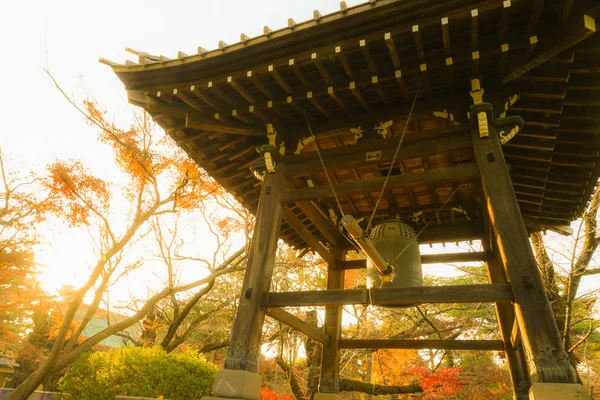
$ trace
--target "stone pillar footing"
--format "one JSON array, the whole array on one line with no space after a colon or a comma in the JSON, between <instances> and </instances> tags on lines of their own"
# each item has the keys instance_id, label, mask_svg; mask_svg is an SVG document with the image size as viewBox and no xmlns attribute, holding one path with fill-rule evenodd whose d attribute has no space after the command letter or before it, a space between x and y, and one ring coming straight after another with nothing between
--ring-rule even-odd
<instances>
[{"instance_id":1,"label":"stone pillar footing","mask_svg":"<svg viewBox=\"0 0 600 400\"><path fill-rule=\"evenodd\" d=\"M323 393L319 392L314 394L314 400L341 400L341 396L340 394L330 393Z\"/></svg>"},{"instance_id":2,"label":"stone pillar footing","mask_svg":"<svg viewBox=\"0 0 600 400\"><path fill-rule=\"evenodd\" d=\"M529 391L529 396L530 400L556 400L560 399L579 400L589 400L589 395L588 391L583 385L579 384L555 383L550 383L534 382Z\"/></svg>"},{"instance_id":3,"label":"stone pillar footing","mask_svg":"<svg viewBox=\"0 0 600 400\"><path fill-rule=\"evenodd\" d=\"M203 400L216 400L214 399L227 400L237 399L246 400L258 400L262 383L262 379L259 374L242 370L233 370L225 369L217 372L214 381L212 391L214 397L204 397Z\"/></svg>"}]
</instances>

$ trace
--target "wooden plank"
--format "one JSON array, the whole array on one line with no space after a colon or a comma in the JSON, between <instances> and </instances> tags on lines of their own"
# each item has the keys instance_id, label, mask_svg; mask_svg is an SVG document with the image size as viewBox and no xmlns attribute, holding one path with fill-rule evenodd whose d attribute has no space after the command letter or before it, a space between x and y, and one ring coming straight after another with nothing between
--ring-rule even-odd
<instances>
[{"instance_id":1,"label":"wooden plank","mask_svg":"<svg viewBox=\"0 0 600 400\"><path fill-rule=\"evenodd\" d=\"M303 222L298 219L293 213L292 211L284 207L283 212L283 217L285 220L308 245L328 263L333 261L331 254L310 231L306 227Z\"/></svg>"},{"instance_id":2,"label":"wooden plank","mask_svg":"<svg viewBox=\"0 0 600 400\"><path fill-rule=\"evenodd\" d=\"M244 370L252 372L258 372L262 332L265 314L261 307L263 295L269 290L278 244L283 208L281 201L281 195L287 182L282 171L267 174L262 189L256 219L254 233L248 254L249 254L241 295L231 336L230 344L225 364L226 369Z\"/></svg>"},{"instance_id":3,"label":"wooden plank","mask_svg":"<svg viewBox=\"0 0 600 400\"><path fill-rule=\"evenodd\" d=\"M297 292L272 292L265 294L263 301L263 307L292 307L363 304L384 305L408 305L432 303L468 303L491 302L509 302L513 301L512 289L510 284L485 284L481 285L462 285L401 288L369 289L335 290L307 291Z\"/></svg>"},{"instance_id":4,"label":"wooden plank","mask_svg":"<svg viewBox=\"0 0 600 400\"><path fill-rule=\"evenodd\" d=\"M485 202L498 246L500 257L504 265L515 296L515 311L523 337L523 342L529 366L529 371L534 380L545 382L553 382L576 383L576 374L565 352L561 339L546 293L517 200L495 127L490 124L489 137L481 138L478 130L476 113L472 111L472 133L475 158L480 169Z\"/></svg>"},{"instance_id":5,"label":"wooden plank","mask_svg":"<svg viewBox=\"0 0 600 400\"><path fill-rule=\"evenodd\" d=\"M387 187L390 189L400 187L422 185L426 185L444 181L459 181L478 176L478 171L477 166L473 163L457 164L451 167L436 169L422 172L390 176ZM333 185L337 195L366 192L378 192L381 188L385 177L379 178L341 183ZM286 192L283 198L284 202L332 197L331 189L329 185L323 185L312 188L306 188L294 189Z\"/></svg>"},{"instance_id":6,"label":"wooden plank","mask_svg":"<svg viewBox=\"0 0 600 400\"><path fill-rule=\"evenodd\" d=\"M437 254L421 254L421 260L422 264L437 264L450 263L473 262L485 261L491 258L493 254L486 252L463 252L459 253ZM343 262L341 267L345 270L363 269L367 268L367 260L362 259Z\"/></svg>"},{"instance_id":7,"label":"wooden plank","mask_svg":"<svg viewBox=\"0 0 600 400\"><path fill-rule=\"evenodd\" d=\"M318 329L310 325L293 315L280 308L267 308L265 311L266 315L283 323L304 334L327 347L331 347L331 338Z\"/></svg>"},{"instance_id":8,"label":"wooden plank","mask_svg":"<svg viewBox=\"0 0 600 400\"><path fill-rule=\"evenodd\" d=\"M549 41L543 50L536 51L524 61L514 66L507 75L502 78L502 83L507 83L524 75L530 71L542 65L585 39L591 35L596 31L595 19L585 14L572 15L571 18L553 29L554 34L554 38Z\"/></svg>"},{"instance_id":9,"label":"wooden plank","mask_svg":"<svg viewBox=\"0 0 600 400\"><path fill-rule=\"evenodd\" d=\"M417 349L460 350L502 351L504 351L504 342L501 340L374 340L340 340L338 345L340 349Z\"/></svg>"}]
</instances>

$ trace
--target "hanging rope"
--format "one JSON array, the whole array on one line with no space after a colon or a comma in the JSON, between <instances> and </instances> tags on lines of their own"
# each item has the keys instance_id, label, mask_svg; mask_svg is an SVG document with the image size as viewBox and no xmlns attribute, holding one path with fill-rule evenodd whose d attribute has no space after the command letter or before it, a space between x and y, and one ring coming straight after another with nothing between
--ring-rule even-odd
<instances>
[{"instance_id":1,"label":"hanging rope","mask_svg":"<svg viewBox=\"0 0 600 400\"><path fill-rule=\"evenodd\" d=\"M397 146L395 151L393 159L385 179L380 193L378 198L375 204L367 225L367 229L370 231L372 228L372 223L380 202L382 198L386 188L394 165L395 165L398 155L406 133L407 129L412 117L418 96L420 92L422 85L422 81L420 81L419 85L416 92L408 115L404 128Z\"/></svg>"},{"instance_id":2,"label":"hanging rope","mask_svg":"<svg viewBox=\"0 0 600 400\"><path fill-rule=\"evenodd\" d=\"M332 181L328 171L326 167L318 145L317 140L312 130L312 128L309 122L307 115L305 113L305 119L311 136L313 140L313 143L319 158L323 171L327 178L327 180L340 212L340 215L343 216L344 212Z\"/></svg>"}]
</instances>

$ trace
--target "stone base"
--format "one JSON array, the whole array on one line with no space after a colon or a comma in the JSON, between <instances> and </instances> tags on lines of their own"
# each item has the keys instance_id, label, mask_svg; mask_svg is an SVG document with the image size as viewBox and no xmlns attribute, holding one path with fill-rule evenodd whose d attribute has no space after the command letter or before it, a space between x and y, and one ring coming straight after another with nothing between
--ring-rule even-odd
<instances>
[{"instance_id":1,"label":"stone base","mask_svg":"<svg viewBox=\"0 0 600 400\"><path fill-rule=\"evenodd\" d=\"M529 391L529 396L530 400L556 400L560 399L571 400L589 400L589 395L588 391L583 385L579 384L553 383L545 383L535 382L531 387Z\"/></svg>"},{"instance_id":2,"label":"stone base","mask_svg":"<svg viewBox=\"0 0 600 400\"><path fill-rule=\"evenodd\" d=\"M262 383L262 379L259 374L241 370L221 370L216 373L213 385L212 392L216 398L233 399L254 400L258 400ZM210 399L206 397L203 399Z\"/></svg>"},{"instance_id":3,"label":"stone base","mask_svg":"<svg viewBox=\"0 0 600 400\"><path fill-rule=\"evenodd\" d=\"M322 393L318 392L320 393L315 393L314 398L314 400L341 400L341 396L340 394L328 393Z\"/></svg>"}]
</instances>

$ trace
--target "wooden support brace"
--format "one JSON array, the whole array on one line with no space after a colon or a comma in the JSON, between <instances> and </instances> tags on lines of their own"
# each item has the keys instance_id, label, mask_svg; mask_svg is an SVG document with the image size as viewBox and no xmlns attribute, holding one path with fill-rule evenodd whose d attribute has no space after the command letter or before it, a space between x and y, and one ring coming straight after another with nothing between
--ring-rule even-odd
<instances>
[{"instance_id":1,"label":"wooden support brace","mask_svg":"<svg viewBox=\"0 0 600 400\"><path fill-rule=\"evenodd\" d=\"M320 242L306 227L303 222L298 219L290 209L284 208L283 211L283 217L287 223L291 226L302 239L318 254L327 262L334 262L331 254Z\"/></svg>"},{"instance_id":2,"label":"wooden support brace","mask_svg":"<svg viewBox=\"0 0 600 400\"><path fill-rule=\"evenodd\" d=\"M306 335L327 347L331 347L331 338L320 330L310 325L293 315L280 308L267 308L265 311L266 315L279 321Z\"/></svg>"}]
</instances>

